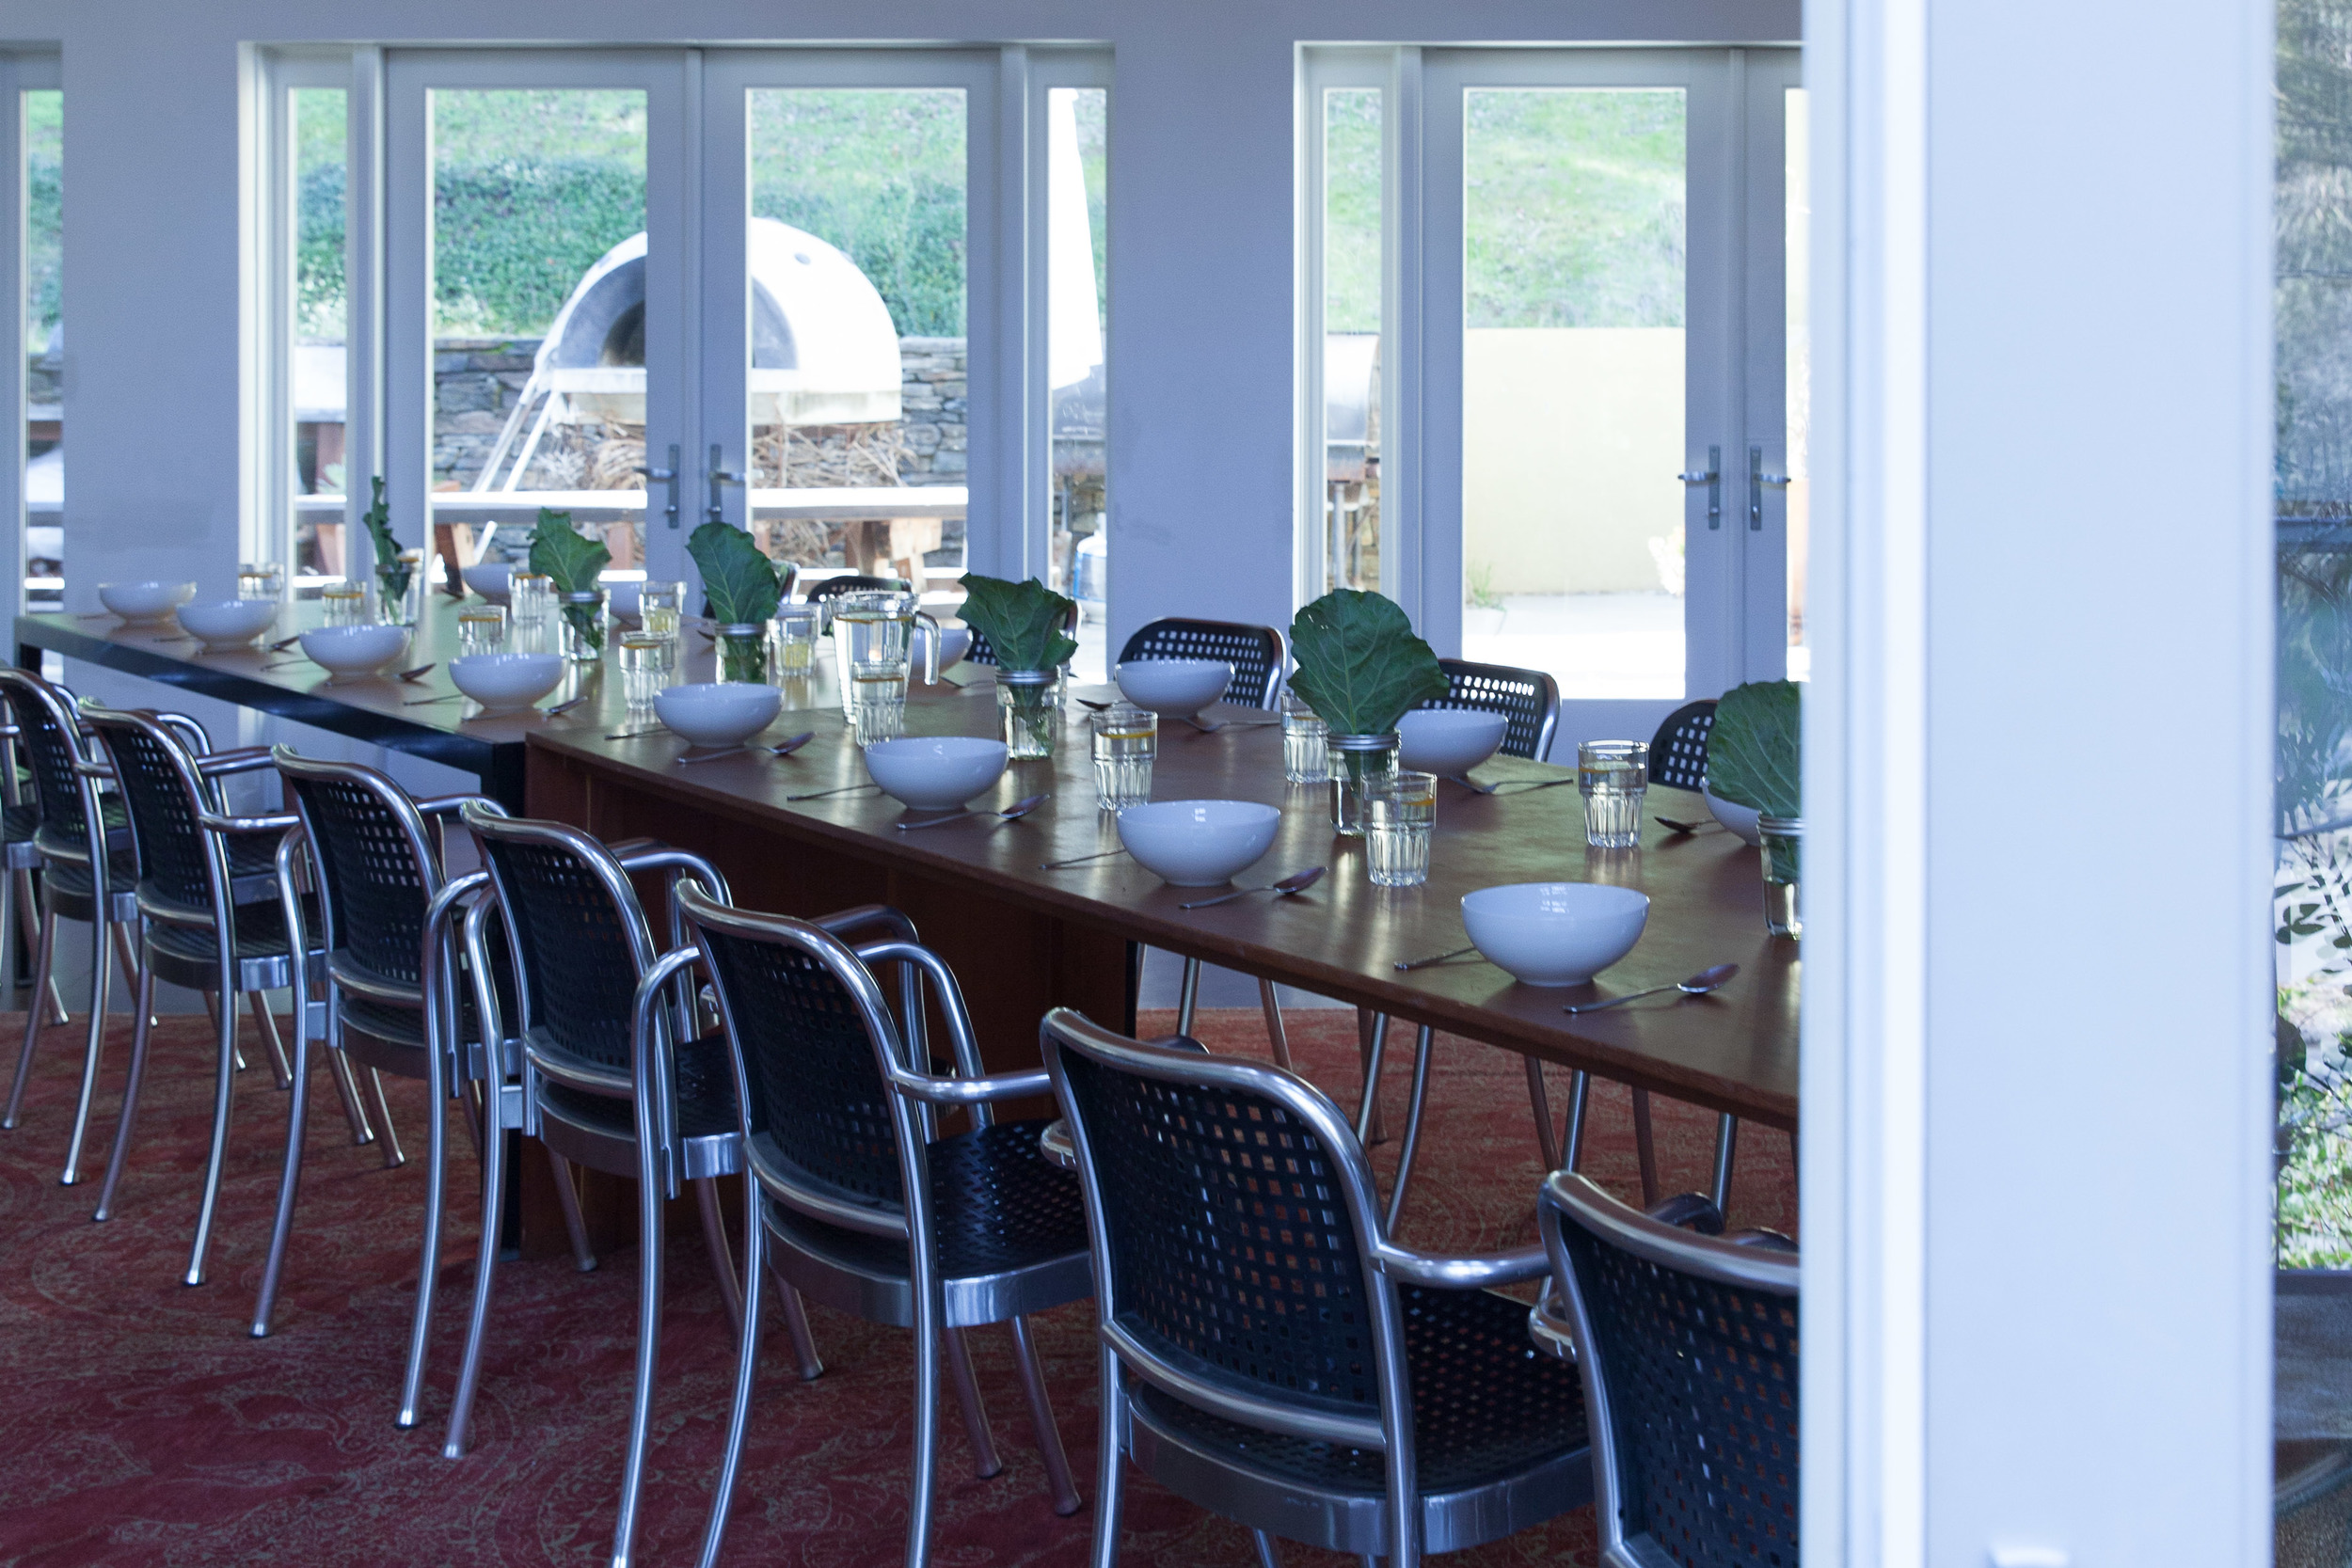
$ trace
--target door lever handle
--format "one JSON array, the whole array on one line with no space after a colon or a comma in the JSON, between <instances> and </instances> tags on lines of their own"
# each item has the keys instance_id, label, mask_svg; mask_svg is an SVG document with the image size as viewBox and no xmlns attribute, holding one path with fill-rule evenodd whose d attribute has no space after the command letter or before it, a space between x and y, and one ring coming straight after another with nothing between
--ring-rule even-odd
<instances>
[{"instance_id":1,"label":"door lever handle","mask_svg":"<svg viewBox=\"0 0 2352 1568\"><path fill-rule=\"evenodd\" d=\"M723 446L713 442L710 446L707 476L708 495L707 520L710 522L723 522L722 486L728 483L742 484L745 481L745 475L722 468Z\"/></svg>"},{"instance_id":2,"label":"door lever handle","mask_svg":"<svg viewBox=\"0 0 2352 1568\"><path fill-rule=\"evenodd\" d=\"M1720 446L1709 446L1707 469L1703 472L1681 472L1675 477L1686 484L1707 483L1708 489L1708 528L1717 531L1721 526L1721 473Z\"/></svg>"},{"instance_id":3,"label":"door lever handle","mask_svg":"<svg viewBox=\"0 0 2352 1568\"><path fill-rule=\"evenodd\" d=\"M1762 513L1762 493L1765 485L1784 486L1791 482L1788 476L1771 474L1762 471L1762 446L1752 444L1749 449L1749 484L1748 521L1751 531L1759 531L1763 529Z\"/></svg>"},{"instance_id":4,"label":"door lever handle","mask_svg":"<svg viewBox=\"0 0 2352 1568\"><path fill-rule=\"evenodd\" d=\"M652 482L664 483L667 489L667 501L664 512L667 527L673 530L679 528L680 447L674 443L668 447L668 467L662 469L639 465L633 471Z\"/></svg>"}]
</instances>

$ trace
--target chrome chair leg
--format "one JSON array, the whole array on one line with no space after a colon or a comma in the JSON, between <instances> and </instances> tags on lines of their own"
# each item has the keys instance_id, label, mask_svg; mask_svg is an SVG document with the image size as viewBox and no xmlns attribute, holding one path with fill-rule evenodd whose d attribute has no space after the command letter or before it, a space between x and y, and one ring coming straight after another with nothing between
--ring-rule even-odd
<instances>
[{"instance_id":1,"label":"chrome chair leg","mask_svg":"<svg viewBox=\"0 0 2352 1568\"><path fill-rule=\"evenodd\" d=\"M1631 1092L1632 1113L1643 1204L1645 1209L1655 1206L1660 1200L1660 1180L1650 1113L1648 1091L1635 1087Z\"/></svg>"},{"instance_id":2,"label":"chrome chair leg","mask_svg":"<svg viewBox=\"0 0 2352 1568\"><path fill-rule=\"evenodd\" d=\"M944 1348L947 1356L952 1384L975 1458L975 1474L981 1480L991 1479L1002 1472L1003 1465L993 1444L983 1402L977 1386L963 1332L957 1328L946 1329ZM926 1353L918 1345L918 1357Z\"/></svg>"},{"instance_id":3,"label":"chrome chair leg","mask_svg":"<svg viewBox=\"0 0 2352 1568\"><path fill-rule=\"evenodd\" d=\"M0 1120L0 1128L12 1129L17 1125L33 1057L44 1020L37 998L27 1011L24 1036L5 1115ZM45 981L50 974L54 953L56 915L44 911L39 925L34 963L36 974Z\"/></svg>"},{"instance_id":4,"label":"chrome chair leg","mask_svg":"<svg viewBox=\"0 0 2352 1568\"><path fill-rule=\"evenodd\" d=\"M622 1488L611 1568L629 1568L642 1497L658 1359L661 1307L664 1226L661 1183L650 1140L640 1137L640 1280L635 1366Z\"/></svg>"},{"instance_id":5,"label":"chrome chair leg","mask_svg":"<svg viewBox=\"0 0 2352 1568\"><path fill-rule=\"evenodd\" d=\"M81 1157L103 1057L111 978L110 959L113 952L106 928L115 923L105 919L103 907L91 922L92 956L90 1014L86 1034L85 1053L72 1129L59 1183L69 1187L78 1182Z\"/></svg>"},{"instance_id":6,"label":"chrome chair leg","mask_svg":"<svg viewBox=\"0 0 2352 1568\"><path fill-rule=\"evenodd\" d=\"M929 1530L932 1513L937 1465L939 1354L944 1304L935 1286L926 1289L918 1272L914 1307L914 1353L915 1392L914 1418L914 1452L911 1471L911 1504L905 1561L908 1568L927 1568Z\"/></svg>"},{"instance_id":7,"label":"chrome chair leg","mask_svg":"<svg viewBox=\"0 0 2352 1568\"><path fill-rule=\"evenodd\" d=\"M1418 1029L1411 1100L1400 1159L1386 1213L1385 1227L1391 1235L1396 1231L1411 1179L1423 1117L1434 1048L1434 1028L1423 1024Z\"/></svg>"},{"instance_id":8,"label":"chrome chair leg","mask_svg":"<svg viewBox=\"0 0 2352 1568\"><path fill-rule=\"evenodd\" d=\"M1052 1493L1054 1513L1067 1518L1082 1506L1053 1415L1034 1341L1025 1318L1015 1315L1009 1322L1023 1390Z\"/></svg>"},{"instance_id":9,"label":"chrome chair leg","mask_svg":"<svg viewBox=\"0 0 2352 1568\"><path fill-rule=\"evenodd\" d=\"M1128 1420L1120 1367L1116 1353L1105 1344L1097 1344L1100 1387L1100 1417L1097 1451L1097 1494L1089 1568L1116 1568L1123 1483L1123 1438Z\"/></svg>"},{"instance_id":10,"label":"chrome chair leg","mask_svg":"<svg viewBox=\"0 0 2352 1568\"><path fill-rule=\"evenodd\" d=\"M1262 1007L1267 1026L1271 1053L1276 1064L1286 1070L1294 1069L1287 1039L1286 1031L1274 983L1261 976L1259 983Z\"/></svg>"},{"instance_id":11,"label":"chrome chair leg","mask_svg":"<svg viewBox=\"0 0 2352 1568\"><path fill-rule=\"evenodd\" d=\"M291 1068L287 1139L267 1257L250 1331L253 1338L267 1338L289 1242L306 1142L310 1059L310 1044L299 1004L295 1014L295 1039ZM427 1219L427 1271L421 1285L421 1294L429 1289L431 1259L437 1238L438 1204L438 1160L429 1180Z\"/></svg>"},{"instance_id":12,"label":"chrome chair leg","mask_svg":"<svg viewBox=\"0 0 2352 1568\"><path fill-rule=\"evenodd\" d=\"M778 1291L793 1348L799 1374L803 1381L813 1381L822 1375L824 1369L817 1351L804 1305L797 1290L779 1274L771 1279Z\"/></svg>"},{"instance_id":13,"label":"chrome chair leg","mask_svg":"<svg viewBox=\"0 0 2352 1568\"><path fill-rule=\"evenodd\" d=\"M399 1141L380 1075L375 1069L371 1068L367 1069L368 1115L378 1130L377 1138L382 1149L383 1168L397 1168L405 1164L405 1157Z\"/></svg>"},{"instance_id":14,"label":"chrome chair leg","mask_svg":"<svg viewBox=\"0 0 2352 1568\"><path fill-rule=\"evenodd\" d=\"M1382 1013L1374 1015L1369 1042L1364 1055L1363 1090L1356 1128L1359 1143L1371 1143L1370 1130L1378 1117L1378 1088L1390 1022L1389 1016Z\"/></svg>"},{"instance_id":15,"label":"chrome chair leg","mask_svg":"<svg viewBox=\"0 0 2352 1568\"><path fill-rule=\"evenodd\" d=\"M1560 1147L1553 1129L1541 1060L1534 1055L1524 1057L1531 1109L1534 1120L1541 1160L1547 1172L1561 1168Z\"/></svg>"},{"instance_id":16,"label":"chrome chair leg","mask_svg":"<svg viewBox=\"0 0 2352 1568\"><path fill-rule=\"evenodd\" d=\"M1177 1034L1190 1037L1196 1021L1199 991L1201 975L1201 959L1187 958L1183 960L1177 1026Z\"/></svg>"},{"instance_id":17,"label":"chrome chair leg","mask_svg":"<svg viewBox=\"0 0 2352 1568\"><path fill-rule=\"evenodd\" d=\"M1584 1134L1586 1131L1590 1093L1590 1074L1582 1069L1572 1073L1570 1105L1561 1150L1561 1167L1573 1172L1580 1168Z\"/></svg>"},{"instance_id":18,"label":"chrome chair leg","mask_svg":"<svg viewBox=\"0 0 2352 1568\"><path fill-rule=\"evenodd\" d=\"M481 1243L477 1252L476 1272L465 1344L443 1450L445 1459L463 1458L471 1406L478 1385L484 1339L497 1261L506 1178L504 1159L505 1138L493 1127L484 1140ZM416 1388L405 1390L396 1424L406 1427L417 1423L422 1372L419 1371Z\"/></svg>"},{"instance_id":19,"label":"chrome chair leg","mask_svg":"<svg viewBox=\"0 0 2352 1568\"><path fill-rule=\"evenodd\" d=\"M183 1283L194 1287L204 1283L204 1270L224 1170L234 1088L238 1009L231 972L222 974L218 1059L211 1144L207 1159L195 1238Z\"/></svg>"},{"instance_id":20,"label":"chrome chair leg","mask_svg":"<svg viewBox=\"0 0 2352 1568\"><path fill-rule=\"evenodd\" d=\"M247 993L246 998L254 1020L256 1028L266 1049L278 1088L284 1090L290 1086L292 1076L285 1051L264 992L256 990Z\"/></svg>"},{"instance_id":21,"label":"chrome chair leg","mask_svg":"<svg viewBox=\"0 0 2352 1568\"><path fill-rule=\"evenodd\" d=\"M34 874L29 870L20 870L14 875L20 918L30 928L38 928L40 908ZM54 1022L61 1025L69 1022L69 1016L53 974L37 966L35 971L36 996L28 1006L28 1011L37 1010L40 997L44 989Z\"/></svg>"},{"instance_id":22,"label":"chrome chair leg","mask_svg":"<svg viewBox=\"0 0 2352 1568\"><path fill-rule=\"evenodd\" d=\"M1719 1213L1727 1213L1729 1190L1733 1172L1739 1126L1737 1117L1723 1113L1719 1117L1710 1192L1710 1198Z\"/></svg>"},{"instance_id":23,"label":"chrome chair leg","mask_svg":"<svg viewBox=\"0 0 2352 1568\"><path fill-rule=\"evenodd\" d=\"M569 1163L550 1148L547 1150L553 1175L561 1211L578 1272L593 1272L598 1267L598 1261L588 1236L578 1192Z\"/></svg>"},{"instance_id":24,"label":"chrome chair leg","mask_svg":"<svg viewBox=\"0 0 2352 1568\"><path fill-rule=\"evenodd\" d=\"M1261 1568L1282 1568L1282 1559L1275 1538L1265 1531L1253 1529L1251 1533L1254 1549Z\"/></svg>"},{"instance_id":25,"label":"chrome chair leg","mask_svg":"<svg viewBox=\"0 0 2352 1568\"><path fill-rule=\"evenodd\" d=\"M331 1033L325 1043L328 1067L352 1133L353 1145L361 1146L374 1140L375 1133L367 1117L348 1059Z\"/></svg>"},{"instance_id":26,"label":"chrome chair leg","mask_svg":"<svg viewBox=\"0 0 2352 1568\"><path fill-rule=\"evenodd\" d=\"M697 1568L715 1568L726 1530L754 1394L761 1330L762 1276L767 1274L765 1235L760 1212L761 1196L747 1179L742 1309L739 1321L737 1363L723 1457ZM787 1285L784 1292L788 1301L795 1295Z\"/></svg>"},{"instance_id":27,"label":"chrome chair leg","mask_svg":"<svg viewBox=\"0 0 2352 1568\"><path fill-rule=\"evenodd\" d=\"M448 1161L447 1112L450 1094L444 1053L429 1047L426 1052L428 1104L431 1108L427 1128L427 1181L420 1269L401 1398L402 1426L412 1424L416 1408L421 1400L445 1216ZM496 1230L485 1230L481 1243L485 1251L496 1250Z\"/></svg>"},{"instance_id":28,"label":"chrome chair leg","mask_svg":"<svg viewBox=\"0 0 2352 1568\"><path fill-rule=\"evenodd\" d=\"M705 1240L727 1311L739 1326L743 1321L744 1288L737 1275L725 1234L715 1178L702 1178L693 1182ZM561 1184L568 1186L568 1179Z\"/></svg>"},{"instance_id":29,"label":"chrome chair leg","mask_svg":"<svg viewBox=\"0 0 2352 1568\"><path fill-rule=\"evenodd\" d=\"M134 999L134 1033L132 1051L117 1127L93 1222L103 1222L111 1216L120 1177L125 1167L151 1034L152 976L151 968L141 967Z\"/></svg>"}]
</instances>

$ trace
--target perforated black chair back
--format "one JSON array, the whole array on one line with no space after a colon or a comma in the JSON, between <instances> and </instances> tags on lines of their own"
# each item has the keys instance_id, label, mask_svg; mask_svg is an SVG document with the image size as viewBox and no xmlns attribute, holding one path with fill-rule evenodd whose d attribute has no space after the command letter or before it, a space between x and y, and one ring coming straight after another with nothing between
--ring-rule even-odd
<instances>
[{"instance_id":1,"label":"perforated black chair back","mask_svg":"<svg viewBox=\"0 0 2352 1568\"><path fill-rule=\"evenodd\" d=\"M1236 705L1264 708L1273 706L1286 657L1284 635L1276 627L1218 621L1170 618L1150 622L1131 636L1119 656L1119 661L1159 658L1195 658L1223 660L1233 665L1234 673L1225 700Z\"/></svg>"},{"instance_id":2,"label":"perforated black chair back","mask_svg":"<svg viewBox=\"0 0 2352 1568\"><path fill-rule=\"evenodd\" d=\"M1708 741L1714 722L1717 702L1711 699L1691 702L1668 715L1659 727L1649 747L1649 784L1696 790L1704 786L1708 776Z\"/></svg>"},{"instance_id":3,"label":"perforated black chair back","mask_svg":"<svg viewBox=\"0 0 2352 1568\"><path fill-rule=\"evenodd\" d=\"M1438 660L1449 681L1449 693L1420 705L1428 708L1474 710L1500 714L1507 720L1502 750L1506 754L1541 761L1548 755L1557 728L1560 701L1556 680L1546 672L1455 659Z\"/></svg>"},{"instance_id":4,"label":"perforated black chair back","mask_svg":"<svg viewBox=\"0 0 2352 1568\"><path fill-rule=\"evenodd\" d=\"M1750 1243L1693 1234L1618 1202L1583 1176L1556 1171L1541 1190L1542 1230L1573 1338L1594 1428L1593 1457L1599 1544L1604 1559L1649 1561L1641 1547L1688 1568L1798 1568L1798 1257L1769 1232L1749 1232Z\"/></svg>"},{"instance_id":5,"label":"perforated black chair back","mask_svg":"<svg viewBox=\"0 0 2352 1568\"><path fill-rule=\"evenodd\" d=\"M439 848L407 793L383 773L358 765L307 758L281 745L274 757L305 829L321 880L323 929L317 935L338 968L354 963L366 974L411 990L422 988L422 937L428 904L443 884Z\"/></svg>"},{"instance_id":6,"label":"perforated black chair back","mask_svg":"<svg viewBox=\"0 0 2352 1568\"><path fill-rule=\"evenodd\" d=\"M84 710L87 721L104 744L127 810L138 869L141 903L184 915L214 913L230 907L228 866L219 842L201 826L200 816L217 806L212 789L199 774L196 758L162 718L151 713L91 706Z\"/></svg>"},{"instance_id":7,"label":"perforated black chair back","mask_svg":"<svg viewBox=\"0 0 2352 1568\"><path fill-rule=\"evenodd\" d=\"M29 765L44 848L49 853L87 860L86 782L76 774L76 764L87 759L76 729L73 704L66 692L29 672L0 668L0 693L20 733L19 743Z\"/></svg>"},{"instance_id":8,"label":"perforated black chair back","mask_svg":"<svg viewBox=\"0 0 2352 1568\"><path fill-rule=\"evenodd\" d=\"M864 575L845 575L828 578L810 587L805 597L805 603L819 604L839 594L855 592L909 592L912 585L899 578Z\"/></svg>"}]
</instances>

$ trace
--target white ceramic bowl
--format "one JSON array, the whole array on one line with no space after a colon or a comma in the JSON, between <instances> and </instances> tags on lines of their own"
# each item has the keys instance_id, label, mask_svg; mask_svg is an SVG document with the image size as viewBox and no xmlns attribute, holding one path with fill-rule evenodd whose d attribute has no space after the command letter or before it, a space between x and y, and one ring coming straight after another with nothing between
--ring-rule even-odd
<instances>
[{"instance_id":1,"label":"white ceramic bowl","mask_svg":"<svg viewBox=\"0 0 2352 1568\"><path fill-rule=\"evenodd\" d=\"M1008 755L1006 745L998 740L961 736L892 738L866 745L864 755L869 775L883 791L911 808L952 810L993 786L1005 770Z\"/></svg>"},{"instance_id":2,"label":"white ceramic bowl","mask_svg":"<svg viewBox=\"0 0 2352 1568\"><path fill-rule=\"evenodd\" d=\"M1168 718L1188 719L1223 697L1234 675L1230 662L1201 659L1146 659L1121 662L1113 671L1115 682L1128 702Z\"/></svg>"},{"instance_id":3,"label":"white ceramic bowl","mask_svg":"<svg viewBox=\"0 0 2352 1568\"><path fill-rule=\"evenodd\" d=\"M1461 897L1461 911L1466 930L1480 953L1522 983L1538 988L1581 985L1630 951L1643 933L1649 906L1648 896L1633 890L1595 883L1557 882L1505 885L1479 890Z\"/></svg>"},{"instance_id":4,"label":"white ceramic bowl","mask_svg":"<svg viewBox=\"0 0 2352 1568\"><path fill-rule=\"evenodd\" d=\"M399 626L373 625L317 628L300 634L303 653L340 681L373 674L401 655L409 641L407 629Z\"/></svg>"},{"instance_id":5,"label":"white ceramic bowl","mask_svg":"<svg viewBox=\"0 0 2352 1568\"><path fill-rule=\"evenodd\" d=\"M480 596L493 603L503 604L508 603L510 579L515 567L511 562L496 562L464 567L461 574L466 586Z\"/></svg>"},{"instance_id":6,"label":"white ceramic bowl","mask_svg":"<svg viewBox=\"0 0 2352 1568\"><path fill-rule=\"evenodd\" d=\"M662 724L693 744L709 748L741 744L771 723L781 709L783 692L775 687L758 683L715 682L672 686L655 693L656 715Z\"/></svg>"},{"instance_id":7,"label":"white ceramic bowl","mask_svg":"<svg viewBox=\"0 0 2352 1568\"><path fill-rule=\"evenodd\" d=\"M199 641L207 651L227 651L248 646L275 622L279 606L276 600L235 600L181 606L176 615L182 627Z\"/></svg>"},{"instance_id":8,"label":"white ceramic bowl","mask_svg":"<svg viewBox=\"0 0 2352 1568\"><path fill-rule=\"evenodd\" d=\"M458 657L449 661L448 673L458 690L481 705L486 712L505 712L526 708L555 689L564 676L565 658L555 653L497 652Z\"/></svg>"},{"instance_id":9,"label":"white ceramic bowl","mask_svg":"<svg viewBox=\"0 0 2352 1568\"><path fill-rule=\"evenodd\" d=\"M968 652L972 641L972 633L967 627L941 627L939 668L944 671L963 658ZM912 649L913 667L921 670L926 657L926 644L932 634L930 627L919 624L915 628Z\"/></svg>"},{"instance_id":10,"label":"white ceramic bowl","mask_svg":"<svg viewBox=\"0 0 2352 1568\"><path fill-rule=\"evenodd\" d=\"M1132 858L1175 887L1209 887L1222 884L1267 853L1282 817L1277 807L1249 801L1204 800L1152 802L1129 807L1118 816L1120 838Z\"/></svg>"},{"instance_id":11,"label":"white ceramic bowl","mask_svg":"<svg viewBox=\"0 0 2352 1568\"><path fill-rule=\"evenodd\" d=\"M615 580L609 578L599 578L599 585L607 591L608 609L613 617L633 627L641 622L641 594L644 584L643 578Z\"/></svg>"},{"instance_id":12,"label":"white ceramic bowl","mask_svg":"<svg viewBox=\"0 0 2352 1568\"><path fill-rule=\"evenodd\" d=\"M1756 810L1726 800L1708 791L1703 791L1707 803L1717 821L1749 846L1755 847L1760 844L1759 814Z\"/></svg>"},{"instance_id":13,"label":"white ceramic bowl","mask_svg":"<svg viewBox=\"0 0 2352 1568\"><path fill-rule=\"evenodd\" d=\"M1489 758L1500 749L1508 722L1502 715L1488 712L1455 709L1417 709L1402 715L1395 725L1400 738L1400 766L1406 769L1458 777Z\"/></svg>"},{"instance_id":14,"label":"white ceramic bowl","mask_svg":"<svg viewBox=\"0 0 2352 1568\"><path fill-rule=\"evenodd\" d=\"M100 584L97 591L103 608L128 624L154 624L167 619L178 606L187 603L198 591L194 582L172 583L148 581Z\"/></svg>"}]
</instances>

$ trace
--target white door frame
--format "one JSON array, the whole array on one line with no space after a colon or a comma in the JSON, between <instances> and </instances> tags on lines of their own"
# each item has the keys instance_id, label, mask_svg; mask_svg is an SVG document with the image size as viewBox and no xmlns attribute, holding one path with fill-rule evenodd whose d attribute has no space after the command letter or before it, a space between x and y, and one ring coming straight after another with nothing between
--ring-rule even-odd
<instances>
[{"instance_id":1,"label":"white door frame","mask_svg":"<svg viewBox=\"0 0 2352 1568\"><path fill-rule=\"evenodd\" d=\"M0 410L14 434L0 462L0 530L12 568L13 590L0 604L0 631L13 658L15 617L24 612L28 538L24 472L26 461L24 440L29 403L27 322L29 272L24 92L57 89L61 85L60 60L54 54L0 54Z\"/></svg>"}]
</instances>

